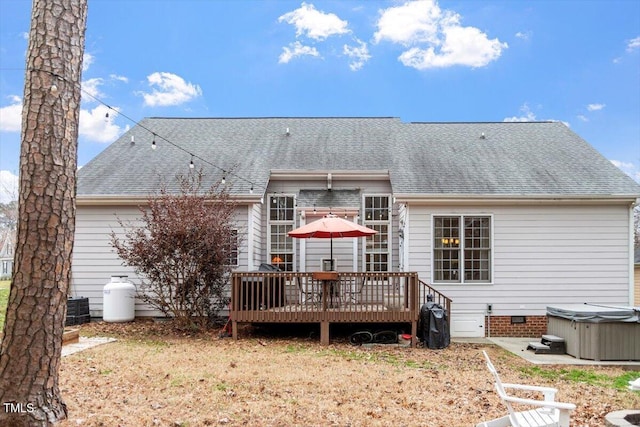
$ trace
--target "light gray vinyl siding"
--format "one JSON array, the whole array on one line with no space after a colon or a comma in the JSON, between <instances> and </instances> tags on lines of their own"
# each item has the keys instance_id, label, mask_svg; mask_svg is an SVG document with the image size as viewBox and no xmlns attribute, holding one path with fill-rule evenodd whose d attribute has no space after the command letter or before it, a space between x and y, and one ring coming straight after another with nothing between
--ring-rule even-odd
<instances>
[{"instance_id":1,"label":"light gray vinyl siding","mask_svg":"<svg viewBox=\"0 0 640 427\"><path fill-rule=\"evenodd\" d=\"M140 217L140 212L138 208L133 206L112 206L106 207L78 206L76 217L76 230L73 254L71 295L89 298L91 316L102 316L102 297L103 287L109 282L112 275L127 275L129 280L137 286L141 285L132 268L123 266L122 261L116 254L110 243L110 232L115 231L121 238L123 234L118 222L118 217L124 221L134 221ZM136 301L136 316L147 316L155 314L150 308Z\"/></svg>"},{"instance_id":2,"label":"light gray vinyl siding","mask_svg":"<svg viewBox=\"0 0 640 427\"><path fill-rule=\"evenodd\" d=\"M263 205L258 203L248 206L250 220L248 224L248 232L252 237L252 241L247 241L247 257L251 259L251 262L244 265L245 269L252 270L257 270L261 262L264 262L263 247L264 237L262 233L262 229L263 219L261 214ZM239 266L238 270L242 270L241 266Z\"/></svg>"},{"instance_id":3,"label":"light gray vinyl siding","mask_svg":"<svg viewBox=\"0 0 640 427\"><path fill-rule=\"evenodd\" d=\"M91 316L102 317L102 297L103 287L109 282L112 275L127 275L129 280L139 288L143 281L135 274L133 268L124 266L121 259L116 254L110 243L110 234L114 230L119 237L123 237L124 233L117 220L135 223L141 216L139 209L134 206L78 206L76 218L76 228L72 268L72 281L70 292L72 296L89 298ZM247 213L246 207L238 207L234 221L242 240L238 255L239 264L238 269L246 270L248 253L246 245ZM136 300L136 316L155 316L161 314Z\"/></svg>"},{"instance_id":4,"label":"light gray vinyl siding","mask_svg":"<svg viewBox=\"0 0 640 427\"><path fill-rule=\"evenodd\" d=\"M623 204L595 205L542 205L451 208L410 205L410 270L419 272L420 277L454 300L456 310L484 310L488 303L493 304L493 315L541 315L546 313L546 306L552 304L591 303L625 305L629 304L629 207ZM492 284L439 284L432 281L432 215L491 215L493 232L492 253L493 275Z\"/></svg>"}]
</instances>

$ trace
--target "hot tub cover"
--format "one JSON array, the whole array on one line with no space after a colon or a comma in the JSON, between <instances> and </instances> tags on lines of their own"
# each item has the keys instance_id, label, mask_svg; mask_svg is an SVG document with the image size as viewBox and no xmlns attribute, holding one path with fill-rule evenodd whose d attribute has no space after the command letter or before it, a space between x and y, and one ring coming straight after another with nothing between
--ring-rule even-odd
<instances>
[{"instance_id":1,"label":"hot tub cover","mask_svg":"<svg viewBox=\"0 0 640 427\"><path fill-rule=\"evenodd\" d=\"M640 308L628 307L622 307L592 304L590 303L576 304L552 306L547 306L547 314L549 315L567 319L578 322L592 323L611 322L635 322L640 323Z\"/></svg>"}]
</instances>

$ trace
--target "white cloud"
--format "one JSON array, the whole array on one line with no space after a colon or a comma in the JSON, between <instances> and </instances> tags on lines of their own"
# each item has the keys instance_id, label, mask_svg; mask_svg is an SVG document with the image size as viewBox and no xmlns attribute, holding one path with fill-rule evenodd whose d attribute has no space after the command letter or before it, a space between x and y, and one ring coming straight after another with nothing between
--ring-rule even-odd
<instances>
[{"instance_id":1,"label":"white cloud","mask_svg":"<svg viewBox=\"0 0 640 427\"><path fill-rule=\"evenodd\" d=\"M615 160L610 160L612 164L613 164L624 172L637 182L640 183L640 167L630 162L626 162Z\"/></svg>"},{"instance_id":2,"label":"white cloud","mask_svg":"<svg viewBox=\"0 0 640 427\"><path fill-rule=\"evenodd\" d=\"M202 95L201 87L187 82L181 77L175 74L166 72L155 72L147 77L149 85L154 90L150 93L140 92L144 99L144 104L151 107L158 106L172 106L182 104Z\"/></svg>"},{"instance_id":3,"label":"white cloud","mask_svg":"<svg viewBox=\"0 0 640 427\"><path fill-rule=\"evenodd\" d=\"M307 46L302 45L298 40L288 46L283 47L283 51L279 57L279 63L287 63L294 58L307 55L310 56L319 57L320 55L318 51L315 47Z\"/></svg>"},{"instance_id":4,"label":"white cloud","mask_svg":"<svg viewBox=\"0 0 640 427\"><path fill-rule=\"evenodd\" d=\"M358 39L356 39L357 46L349 46L345 44L343 47L343 53L352 59L349 66L352 71L356 71L362 68L362 66L372 57L369 53L368 48L366 43Z\"/></svg>"},{"instance_id":5,"label":"white cloud","mask_svg":"<svg viewBox=\"0 0 640 427\"><path fill-rule=\"evenodd\" d=\"M118 81L126 83L129 81L127 77L114 74L112 74L109 76L111 80Z\"/></svg>"},{"instance_id":6,"label":"white cloud","mask_svg":"<svg viewBox=\"0 0 640 427\"><path fill-rule=\"evenodd\" d=\"M110 109L103 105L99 105L91 110L81 109L79 121L79 134L89 140L104 143L112 142L120 135L122 131L120 127L113 123L117 115L117 108ZM109 113L108 118L106 113Z\"/></svg>"},{"instance_id":7,"label":"white cloud","mask_svg":"<svg viewBox=\"0 0 640 427\"><path fill-rule=\"evenodd\" d=\"M604 109L604 107L607 105L603 104L599 104L595 103L593 104L588 104L587 106L587 110L590 111L598 111Z\"/></svg>"},{"instance_id":8,"label":"white cloud","mask_svg":"<svg viewBox=\"0 0 640 427\"><path fill-rule=\"evenodd\" d=\"M577 118L582 121L584 122L588 122L589 120L586 116L582 115L577 115Z\"/></svg>"},{"instance_id":9,"label":"white cloud","mask_svg":"<svg viewBox=\"0 0 640 427\"><path fill-rule=\"evenodd\" d=\"M285 22L296 27L296 36L298 37L303 35L314 40L323 40L330 36L349 33L348 22L339 18L338 16L332 13L325 13L316 9L313 4L308 4L303 2L300 8L282 15L278 19L279 22Z\"/></svg>"},{"instance_id":10,"label":"white cloud","mask_svg":"<svg viewBox=\"0 0 640 427\"><path fill-rule=\"evenodd\" d=\"M92 78L82 82L82 90L92 97L98 98L102 98L104 95L99 91L98 87L104 84L104 80L101 78ZM93 99L89 99L86 101L93 101Z\"/></svg>"},{"instance_id":11,"label":"white cloud","mask_svg":"<svg viewBox=\"0 0 640 427\"><path fill-rule=\"evenodd\" d=\"M100 91L99 87L113 81L120 82L128 83L128 79L126 77L113 74L112 73L107 81L103 78L93 78L82 81L82 85L83 95L85 94L89 95L87 99L82 100L86 102L96 101L101 98L105 97L104 93Z\"/></svg>"},{"instance_id":12,"label":"white cloud","mask_svg":"<svg viewBox=\"0 0 640 427\"><path fill-rule=\"evenodd\" d=\"M536 115L530 108L526 102L520 108L521 115L504 118L502 122L531 122L538 121L557 122L561 122L566 126L570 128L571 126L569 122L555 119L538 119Z\"/></svg>"},{"instance_id":13,"label":"white cloud","mask_svg":"<svg viewBox=\"0 0 640 427\"><path fill-rule=\"evenodd\" d=\"M0 131L9 132L20 132L22 116L22 99L15 95L13 95L8 97L12 103L8 106L0 107Z\"/></svg>"},{"instance_id":14,"label":"white cloud","mask_svg":"<svg viewBox=\"0 0 640 427\"><path fill-rule=\"evenodd\" d=\"M381 11L377 25L378 29L374 35L374 42L379 43L386 40L409 48L400 55L399 60L405 65L421 70L425 69L460 65L474 67L482 67L497 59L508 46L497 39L489 39L487 35L475 27L464 27L460 25L461 16L454 12L446 10L442 11L436 1L410 1L401 6L393 7Z\"/></svg>"},{"instance_id":15,"label":"white cloud","mask_svg":"<svg viewBox=\"0 0 640 427\"><path fill-rule=\"evenodd\" d=\"M515 34L515 37L521 39L525 41L529 41L532 35L532 32L530 31L522 32L520 31Z\"/></svg>"},{"instance_id":16,"label":"white cloud","mask_svg":"<svg viewBox=\"0 0 640 427\"><path fill-rule=\"evenodd\" d=\"M635 50L640 48L640 36L638 37L637 37L628 41L626 50L629 52L631 52Z\"/></svg>"},{"instance_id":17,"label":"white cloud","mask_svg":"<svg viewBox=\"0 0 640 427\"><path fill-rule=\"evenodd\" d=\"M516 116L508 117L503 120L505 122L527 122L536 121L536 115L530 110L529 106L525 102L520 108L521 116Z\"/></svg>"},{"instance_id":18,"label":"white cloud","mask_svg":"<svg viewBox=\"0 0 640 427\"><path fill-rule=\"evenodd\" d=\"M0 170L0 203L7 203L18 199L18 190L19 186L18 182L18 177L9 171L5 170Z\"/></svg>"},{"instance_id":19,"label":"white cloud","mask_svg":"<svg viewBox=\"0 0 640 427\"><path fill-rule=\"evenodd\" d=\"M94 56L89 53L85 52L83 56L82 70L83 72L88 70L93 63L95 58Z\"/></svg>"},{"instance_id":20,"label":"white cloud","mask_svg":"<svg viewBox=\"0 0 640 427\"><path fill-rule=\"evenodd\" d=\"M104 105L100 105L91 110L81 109L79 120L79 135L92 141L103 142L110 142L116 139L121 132L121 128L114 124L114 120L117 115L117 108L110 109ZM0 131L13 132L20 132L21 126L22 100L16 96L11 97L13 103L9 106L0 108ZM108 112L110 117L106 117Z\"/></svg>"},{"instance_id":21,"label":"white cloud","mask_svg":"<svg viewBox=\"0 0 640 427\"><path fill-rule=\"evenodd\" d=\"M452 18L453 14L447 11L443 14L435 1L410 1L401 6L388 8L380 11L380 17L377 24L378 30L374 35L374 42L378 43L381 41L386 40L408 46L418 43L438 43L438 27L441 20L446 21Z\"/></svg>"}]
</instances>

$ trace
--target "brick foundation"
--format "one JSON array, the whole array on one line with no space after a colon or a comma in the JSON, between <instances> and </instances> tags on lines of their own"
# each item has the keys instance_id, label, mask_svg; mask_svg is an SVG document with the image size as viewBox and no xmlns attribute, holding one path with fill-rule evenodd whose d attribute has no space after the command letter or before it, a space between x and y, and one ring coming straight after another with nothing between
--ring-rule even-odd
<instances>
[{"instance_id":1,"label":"brick foundation","mask_svg":"<svg viewBox=\"0 0 640 427\"><path fill-rule=\"evenodd\" d=\"M547 316L492 316L489 318L485 315L485 331L487 336L498 337L539 337L547 332ZM513 323L522 320L523 318L525 323Z\"/></svg>"}]
</instances>

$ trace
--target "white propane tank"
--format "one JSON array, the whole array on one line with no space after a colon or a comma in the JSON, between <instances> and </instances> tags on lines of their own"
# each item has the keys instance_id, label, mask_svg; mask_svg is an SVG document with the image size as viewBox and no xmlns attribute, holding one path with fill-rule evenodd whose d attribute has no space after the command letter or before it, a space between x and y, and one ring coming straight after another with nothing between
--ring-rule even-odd
<instances>
[{"instance_id":1,"label":"white propane tank","mask_svg":"<svg viewBox=\"0 0 640 427\"><path fill-rule=\"evenodd\" d=\"M134 284L126 280L127 276L111 276L111 280L108 284L104 286L103 293L103 320L107 322L126 322L133 321L135 317L135 294L136 288Z\"/></svg>"}]
</instances>

